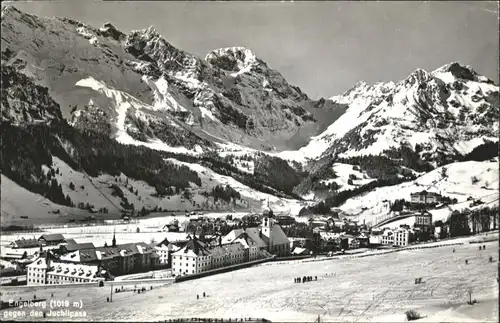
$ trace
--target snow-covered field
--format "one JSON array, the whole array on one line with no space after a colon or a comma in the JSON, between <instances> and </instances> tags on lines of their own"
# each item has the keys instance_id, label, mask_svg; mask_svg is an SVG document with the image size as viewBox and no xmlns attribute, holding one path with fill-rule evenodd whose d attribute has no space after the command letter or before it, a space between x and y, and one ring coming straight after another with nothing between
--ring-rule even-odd
<instances>
[{"instance_id":1,"label":"snow-covered field","mask_svg":"<svg viewBox=\"0 0 500 323\"><path fill-rule=\"evenodd\" d=\"M390 207L389 202L398 199L404 199L410 202L410 194L422 191L434 192L459 200L457 204L441 210L430 210L434 217L432 221L445 220L452 210L469 208L470 202L466 199L470 196L476 199L481 199L489 206L498 205L498 182L499 174L497 161L487 162L478 162L471 161L450 164L436 169L412 181L392 186L378 188L366 194L349 199L339 208L347 213L358 215L359 220L374 224L389 216ZM444 178L442 168L446 168L446 175ZM478 181L473 183L473 178ZM476 207L484 207L483 204Z\"/></svg>"},{"instance_id":2,"label":"snow-covered field","mask_svg":"<svg viewBox=\"0 0 500 323\"><path fill-rule=\"evenodd\" d=\"M150 243L154 239L155 242L160 242L166 238L170 241L173 241L186 239L187 235L183 232L162 232L163 226L170 223L175 220L178 220L181 227L184 222L189 221L189 218L182 214L171 216L167 213L159 213L154 217L138 219L138 223L107 225L65 227L52 227L49 225L41 227L43 231L35 233L25 233L3 234L0 240L0 245L5 248L10 242L23 238L37 238L44 233L62 233L66 239L73 239L78 243L92 242L96 246L103 246L105 242L109 244L113 237L113 232L116 232L117 243L142 242ZM226 214L231 214L233 218L240 218L247 214L246 212L226 213L206 213L202 217L216 218L221 217L225 218ZM111 220L106 222L112 223L115 221ZM199 215L191 216L197 218Z\"/></svg>"},{"instance_id":3,"label":"snow-covered field","mask_svg":"<svg viewBox=\"0 0 500 323\"><path fill-rule=\"evenodd\" d=\"M1 177L1 222L2 226L13 225L30 225L28 224L38 225L46 223L62 223L67 222L70 215L75 218L82 218L88 215L89 212L57 205L40 195L31 192L20 186L2 174ZM60 214L56 214L50 213L56 210L60 210ZM21 218L21 216L28 216L28 219Z\"/></svg>"},{"instance_id":4,"label":"snow-covered field","mask_svg":"<svg viewBox=\"0 0 500 323\"><path fill-rule=\"evenodd\" d=\"M264 317L273 321L312 322L319 316L322 321L348 321L405 322L405 311L412 309L420 313L425 321L498 322L498 285L496 281L498 255L495 242L485 243L487 249L480 252L475 244L454 246L456 252L452 253L452 247L406 251L385 255L354 259L335 260L312 263L292 263L269 266L258 266L158 288L139 295L128 292L113 294L113 304L106 304L106 298L109 294L109 288L87 287L73 287L68 298L68 290L49 287L42 289L25 288L16 290L10 288L3 292L2 299L31 297L35 293L38 298L49 298L52 292L55 299L82 300L87 316L86 320L143 321L163 320L173 318L205 317L220 318ZM318 276L318 281L296 284L292 278L305 275ZM469 289L478 303L472 306L466 304ZM196 299L196 294L208 293L208 298ZM423 283L416 285L413 280L418 277L423 277ZM490 255L496 260L492 263L487 262ZM464 260L469 259L469 264L465 265Z\"/></svg>"}]
</instances>

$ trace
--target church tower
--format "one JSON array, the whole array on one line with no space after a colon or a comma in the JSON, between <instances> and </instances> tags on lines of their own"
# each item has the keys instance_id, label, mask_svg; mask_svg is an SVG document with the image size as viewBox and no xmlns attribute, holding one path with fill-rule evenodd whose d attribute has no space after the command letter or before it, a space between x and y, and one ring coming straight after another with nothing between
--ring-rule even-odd
<instances>
[{"instance_id":1,"label":"church tower","mask_svg":"<svg viewBox=\"0 0 500 323\"><path fill-rule=\"evenodd\" d=\"M115 230L114 228L112 243L112 247L116 247L116 239Z\"/></svg>"},{"instance_id":2,"label":"church tower","mask_svg":"<svg viewBox=\"0 0 500 323\"><path fill-rule=\"evenodd\" d=\"M274 224L274 220L273 216L272 211L268 212L269 213L264 212L264 213L262 221L261 230L262 234L268 237L268 251L271 252L273 244L272 239L273 228Z\"/></svg>"}]
</instances>

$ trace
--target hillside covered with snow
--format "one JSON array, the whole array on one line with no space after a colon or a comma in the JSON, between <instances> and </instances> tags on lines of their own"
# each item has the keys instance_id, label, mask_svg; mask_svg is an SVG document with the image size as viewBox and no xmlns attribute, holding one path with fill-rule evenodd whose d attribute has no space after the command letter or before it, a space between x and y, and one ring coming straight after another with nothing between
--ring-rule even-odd
<instances>
[{"instance_id":1,"label":"hillside covered with snow","mask_svg":"<svg viewBox=\"0 0 500 323\"><path fill-rule=\"evenodd\" d=\"M457 200L457 203L435 210L429 210L434 216L434 221L440 220L445 221L453 210L481 208L487 206L492 207L500 205L498 193L499 181L498 158L491 161L483 162L459 162L444 166L423 175L414 180L397 185L377 188L365 194L351 198L341 205L340 209L362 222L364 221L368 224L376 224L385 219L395 216L395 212L391 212L391 205L397 200L403 199L409 202L411 193L417 193L422 191L433 192ZM470 197L474 200L480 200L484 203L475 207L470 206L471 202Z\"/></svg>"}]
</instances>

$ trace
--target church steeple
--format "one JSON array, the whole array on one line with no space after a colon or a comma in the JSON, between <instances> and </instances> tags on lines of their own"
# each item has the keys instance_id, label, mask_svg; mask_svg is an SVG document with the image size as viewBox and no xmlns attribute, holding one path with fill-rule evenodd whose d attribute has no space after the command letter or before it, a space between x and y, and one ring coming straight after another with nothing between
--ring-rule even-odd
<instances>
[{"instance_id":1,"label":"church steeple","mask_svg":"<svg viewBox=\"0 0 500 323\"><path fill-rule=\"evenodd\" d=\"M116 247L116 240L115 227L114 229L112 243L112 247Z\"/></svg>"}]
</instances>

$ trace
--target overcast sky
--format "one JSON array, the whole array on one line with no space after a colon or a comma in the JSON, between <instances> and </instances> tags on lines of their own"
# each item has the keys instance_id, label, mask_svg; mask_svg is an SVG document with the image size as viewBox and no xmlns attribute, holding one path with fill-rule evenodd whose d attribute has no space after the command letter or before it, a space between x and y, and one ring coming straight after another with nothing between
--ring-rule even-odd
<instances>
[{"instance_id":1,"label":"overcast sky","mask_svg":"<svg viewBox=\"0 0 500 323\"><path fill-rule=\"evenodd\" d=\"M492 79L498 84L498 6L497 2L463 1L437 2L404 1L400 2L267 2L142 2L106 2L72 1L59 2L37 1L32 2L15 2L15 6L24 11L44 16L60 16L69 17L99 27L105 22L110 22L124 32L153 25L169 42L178 47L201 57L213 49L231 46L244 46L252 50L271 67L282 73L291 84L298 85L312 98L329 97L344 92L361 79L369 83L403 79L418 67L430 71L454 60L472 66L477 72Z\"/></svg>"}]
</instances>

